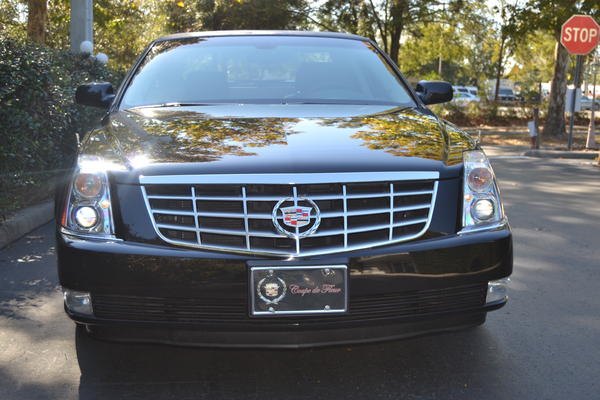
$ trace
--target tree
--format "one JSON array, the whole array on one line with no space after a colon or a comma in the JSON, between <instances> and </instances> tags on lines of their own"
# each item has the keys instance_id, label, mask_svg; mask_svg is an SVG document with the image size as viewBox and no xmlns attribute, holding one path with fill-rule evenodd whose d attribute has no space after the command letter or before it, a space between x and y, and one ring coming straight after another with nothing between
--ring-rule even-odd
<instances>
[{"instance_id":1,"label":"tree","mask_svg":"<svg viewBox=\"0 0 600 400\"><path fill-rule=\"evenodd\" d=\"M139 54L151 40L164 34L165 14L160 9L163 2L159 0L146 0L142 1L126 0L94 0L94 53L103 52L109 56L109 64L113 69L122 70L128 69ZM52 0L48 12L49 25L47 31L47 44L53 48L69 49L70 0Z\"/></svg>"},{"instance_id":2,"label":"tree","mask_svg":"<svg viewBox=\"0 0 600 400\"><path fill-rule=\"evenodd\" d=\"M48 13L47 4L47 0L28 0L27 35L29 39L41 44L45 44L46 36L46 26Z\"/></svg>"},{"instance_id":3,"label":"tree","mask_svg":"<svg viewBox=\"0 0 600 400\"><path fill-rule=\"evenodd\" d=\"M541 96L539 85L552 79L554 67L555 38L547 32L538 30L527 35L515 49L513 57L515 61L516 65L509 77L513 80L521 84L522 91Z\"/></svg>"},{"instance_id":4,"label":"tree","mask_svg":"<svg viewBox=\"0 0 600 400\"><path fill-rule=\"evenodd\" d=\"M203 30L259 29L298 29L306 26L307 12L307 5L305 0L171 0L163 3L163 10L166 14L168 32L179 32Z\"/></svg>"},{"instance_id":5,"label":"tree","mask_svg":"<svg viewBox=\"0 0 600 400\"><path fill-rule=\"evenodd\" d=\"M543 134L555 136L563 134L565 130L565 97L567 85L567 78L570 56L564 47L559 43L562 24L573 14L584 14L591 15L598 19L600 15L600 3L596 0L585 0L581 1L567 0L529 0L526 5L516 16L520 24L520 29L533 30L545 30L553 35L555 39L555 52L554 71L551 85L550 98Z\"/></svg>"},{"instance_id":6,"label":"tree","mask_svg":"<svg viewBox=\"0 0 600 400\"><path fill-rule=\"evenodd\" d=\"M456 26L439 23L425 23L413 28L413 32L406 37L410 39L405 41L401 55L403 72L410 77L421 79L440 79L456 83L464 84L471 83L471 78L465 62L469 48L467 43L462 40L463 32ZM445 60L440 75L440 60ZM440 40L443 36L443 45L440 45Z\"/></svg>"},{"instance_id":7,"label":"tree","mask_svg":"<svg viewBox=\"0 0 600 400\"><path fill-rule=\"evenodd\" d=\"M519 41L526 31L518 26L515 16L521 10L518 6L518 0L515 0L514 3L509 3L505 0L500 0L498 4L493 7L494 12L498 15L498 46L496 57L495 78L494 97L494 101L498 101L500 86L500 81L505 71L507 61L512 55Z\"/></svg>"},{"instance_id":8,"label":"tree","mask_svg":"<svg viewBox=\"0 0 600 400\"><path fill-rule=\"evenodd\" d=\"M320 23L329 27L329 30L337 30L364 35L380 43L381 46L394 62L399 63L400 46L402 34L418 23L432 22L439 18L442 10L441 5L447 3L440 0L353 0L349 1L337 0L328 0L322 4L318 11ZM447 2L454 9L459 4L463 4L467 0L448 0Z\"/></svg>"}]
</instances>

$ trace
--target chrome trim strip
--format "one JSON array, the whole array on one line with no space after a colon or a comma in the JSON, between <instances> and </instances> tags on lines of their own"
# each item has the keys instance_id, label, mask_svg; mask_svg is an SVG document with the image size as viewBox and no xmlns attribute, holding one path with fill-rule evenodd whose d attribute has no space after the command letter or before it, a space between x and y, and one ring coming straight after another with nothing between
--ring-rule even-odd
<instances>
[{"instance_id":1,"label":"chrome trim strip","mask_svg":"<svg viewBox=\"0 0 600 400\"><path fill-rule=\"evenodd\" d=\"M169 224L155 223L156 227L164 229L178 230L183 231L188 231L193 232L197 231L196 227L184 225L175 225Z\"/></svg>"},{"instance_id":2,"label":"chrome trim strip","mask_svg":"<svg viewBox=\"0 0 600 400\"><path fill-rule=\"evenodd\" d=\"M151 211L155 214L177 215L188 216L195 216L194 211L171 210L163 209L154 209Z\"/></svg>"},{"instance_id":3,"label":"chrome trim strip","mask_svg":"<svg viewBox=\"0 0 600 400\"><path fill-rule=\"evenodd\" d=\"M299 255L300 253L300 241L299 228L297 225L295 228L295 234L296 254ZM297 188L295 185L293 188L293 195L294 207L298 208L298 197ZM276 209L274 209L274 212L276 212Z\"/></svg>"},{"instance_id":4,"label":"chrome trim strip","mask_svg":"<svg viewBox=\"0 0 600 400\"><path fill-rule=\"evenodd\" d=\"M250 251L250 244L249 225L247 207L247 203L246 190L245 186L242 186L241 190L242 192L243 210L244 216L243 214L245 233L246 248Z\"/></svg>"},{"instance_id":5,"label":"chrome trim strip","mask_svg":"<svg viewBox=\"0 0 600 400\"><path fill-rule=\"evenodd\" d=\"M153 184L187 184L191 185L200 184L288 184L292 185L303 184L334 183L342 182L347 183L390 181L433 180L439 179L439 172L435 171L375 171L373 172L320 173L312 173L266 174L218 174L196 175L170 175L148 176L140 175L139 180L140 184L144 185Z\"/></svg>"},{"instance_id":6,"label":"chrome trim strip","mask_svg":"<svg viewBox=\"0 0 600 400\"><path fill-rule=\"evenodd\" d=\"M349 234L379 230L399 227L420 224L426 222L428 218L422 218L420 219L414 219L400 222L389 225L389 224L363 226L356 228L346 229L345 231ZM286 238L274 233L255 231L242 231L213 228L198 228L199 233L200 232L240 236L253 236L279 238ZM196 227L181 225L161 224L157 223L156 226L163 229L168 229L195 232ZM311 235L310 237L334 236L345 234L343 229L334 230L319 231Z\"/></svg>"},{"instance_id":7,"label":"chrome trim strip","mask_svg":"<svg viewBox=\"0 0 600 400\"><path fill-rule=\"evenodd\" d=\"M393 238L393 232L394 210L394 184L390 182L389 187L390 191L389 196L389 238L390 242Z\"/></svg>"},{"instance_id":8,"label":"chrome trim strip","mask_svg":"<svg viewBox=\"0 0 600 400\"><path fill-rule=\"evenodd\" d=\"M192 202L193 212L194 222L196 230L196 237L198 244L202 245L201 237L199 229L199 226L197 214L197 208L195 192L195 187L191 185Z\"/></svg>"},{"instance_id":9,"label":"chrome trim strip","mask_svg":"<svg viewBox=\"0 0 600 400\"><path fill-rule=\"evenodd\" d=\"M72 231L68 229L61 226L60 229L60 233L71 238L78 239L82 239L99 241L108 242L122 242L123 240L113 235L99 234L96 235L88 233L83 233Z\"/></svg>"},{"instance_id":10,"label":"chrome trim strip","mask_svg":"<svg viewBox=\"0 0 600 400\"><path fill-rule=\"evenodd\" d=\"M348 235L347 231L348 227L347 202L347 186L345 183L343 186L343 213L344 235L344 248L348 248Z\"/></svg>"},{"instance_id":11,"label":"chrome trim strip","mask_svg":"<svg viewBox=\"0 0 600 400\"><path fill-rule=\"evenodd\" d=\"M491 231L503 229L509 226L508 218L504 217L502 220L495 223L484 225L464 228L456 233L461 236L467 234L485 231Z\"/></svg>"},{"instance_id":12,"label":"chrome trim strip","mask_svg":"<svg viewBox=\"0 0 600 400\"><path fill-rule=\"evenodd\" d=\"M150 199L158 199L177 200L192 200L192 197L188 196L178 196L158 195L148 195L147 197Z\"/></svg>"},{"instance_id":13,"label":"chrome trim strip","mask_svg":"<svg viewBox=\"0 0 600 400\"><path fill-rule=\"evenodd\" d=\"M404 221L390 225L388 224L364 226L357 228L346 229L347 234L366 232L378 230L382 230L390 228L393 230L393 228L404 226L414 225L426 222L427 221L426 217L421 219L416 219ZM336 235L340 235L345 232L342 230L330 230L328 231L323 231L314 233L310 237L332 236Z\"/></svg>"},{"instance_id":14,"label":"chrome trim strip","mask_svg":"<svg viewBox=\"0 0 600 400\"><path fill-rule=\"evenodd\" d=\"M242 201L242 197L226 196L196 196L196 200L219 201ZM388 197L388 193L372 193L368 194L346 194L347 199L360 199ZM149 200L150 199L181 200L192 200L192 197L182 196L154 195L148 195ZM432 194L432 191L428 190L424 190L422 191L395 192L393 196L407 196ZM247 196L246 201L279 201L282 197L273 197ZM341 196L337 194L335 195L324 195L310 196L313 201L326 200L339 200Z\"/></svg>"},{"instance_id":15,"label":"chrome trim strip","mask_svg":"<svg viewBox=\"0 0 600 400\"><path fill-rule=\"evenodd\" d=\"M431 204L426 204L422 203L417 205L409 206L396 207L392 209L387 208L383 209L369 209L346 212L321 212L321 218L335 218L347 216L347 217L378 214L390 213L405 211L411 211L429 208ZM244 218L247 216L248 219L263 219L272 218L272 215L263 214L231 213L198 212L195 213L199 216L234 218ZM195 215L192 211L169 210L163 209L154 209L151 211L155 214L165 214L191 216ZM277 216L278 219L283 219L283 216Z\"/></svg>"}]
</instances>

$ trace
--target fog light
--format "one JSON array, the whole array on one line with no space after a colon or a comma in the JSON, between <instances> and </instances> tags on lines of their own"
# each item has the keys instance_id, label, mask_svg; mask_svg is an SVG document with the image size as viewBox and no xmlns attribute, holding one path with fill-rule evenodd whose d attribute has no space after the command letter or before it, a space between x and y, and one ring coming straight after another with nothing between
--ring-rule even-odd
<instances>
[{"instance_id":1,"label":"fog light","mask_svg":"<svg viewBox=\"0 0 600 400\"><path fill-rule=\"evenodd\" d=\"M503 302L508 299L507 291L508 293L508 285L511 279L507 278L497 280L489 281L488 284L488 289L486 299L486 305Z\"/></svg>"},{"instance_id":2,"label":"fog light","mask_svg":"<svg viewBox=\"0 0 600 400\"><path fill-rule=\"evenodd\" d=\"M78 208L75 212L75 219L78 225L84 228L91 228L95 226L98 220L98 215L96 211L93 207L84 206Z\"/></svg>"},{"instance_id":3,"label":"fog light","mask_svg":"<svg viewBox=\"0 0 600 400\"><path fill-rule=\"evenodd\" d=\"M64 293L64 301L67 308L71 313L92 316L93 314L91 299L90 293L86 292L82 292L65 289L63 293Z\"/></svg>"},{"instance_id":4,"label":"fog light","mask_svg":"<svg viewBox=\"0 0 600 400\"><path fill-rule=\"evenodd\" d=\"M475 201L471 207L471 212L472 216L478 220L483 221L490 219L494 214L495 209L493 201L488 199L479 199Z\"/></svg>"}]
</instances>

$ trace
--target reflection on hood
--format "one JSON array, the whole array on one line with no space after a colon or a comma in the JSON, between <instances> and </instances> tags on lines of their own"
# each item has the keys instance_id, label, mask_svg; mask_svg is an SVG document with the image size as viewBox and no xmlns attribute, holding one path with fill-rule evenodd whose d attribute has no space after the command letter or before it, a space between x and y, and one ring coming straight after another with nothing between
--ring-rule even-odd
<instances>
[{"instance_id":1,"label":"reflection on hood","mask_svg":"<svg viewBox=\"0 0 600 400\"><path fill-rule=\"evenodd\" d=\"M251 169L253 163L270 163L274 166L284 163L300 166L306 163L356 163L357 167L379 163L390 165L391 170L395 170L400 158L430 160L446 166L462 162L462 151L474 146L473 140L457 128L421 111L411 108L386 109L381 106L353 106L311 105L249 106L221 105L215 106L164 108L143 108L112 113L106 120L103 128L90 134L84 143L83 150L86 154L118 159L131 166L141 158L150 163L209 163L213 164L240 163L236 159L245 159L244 165Z\"/></svg>"}]
</instances>

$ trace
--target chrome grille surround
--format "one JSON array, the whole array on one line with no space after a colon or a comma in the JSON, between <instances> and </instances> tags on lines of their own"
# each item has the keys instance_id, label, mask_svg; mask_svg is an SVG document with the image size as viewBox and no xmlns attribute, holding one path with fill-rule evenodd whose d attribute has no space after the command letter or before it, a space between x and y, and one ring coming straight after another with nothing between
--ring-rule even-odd
<instances>
[{"instance_id":1,"label":"chrome grille surround","mask_svg":"<svg viewBox=\"0 0 600 400\"><path fill-rule=\"evenodd\" d=\"M430 225L437 194L439 172L430 171L404 171L398 172L318 173L290 174L233 174L140 176L139 180L144 199L151 221L158 236L169 244L219 251L288 257L310 256L356 250L412 240L424 234ZM331 211L321 211L321 226L313 233L305 237L289 238L277 231L271 220L274 214L270 204L277 204L288 197L296 203L305 197L315 202L342 203ZM341 190L316 194L302 193L304 187L329 188L325 185L337 186ZM287 193L281 195L265 193L254 195L248 191L258 191L262 186ZM222 208L232 207L238 210L206 211L201 201ZM382 220L374 223L352 222L353 218L363 217ZM361 192L360 185L380 187L386 190ZM267 220L271 229L253 229L256 221L264 224ZM206 220L223 221L218 227L204 226ZM335 243L307 246L308 239ZM216 194L205 195L202 189L217 187ZM265 247L254 243L261 241L272 241L273 245ZM271 208L262 212L254 212L256 206ZM155 202L168 202L170 207L162 208ZM224 189L227 193L235 189L236 194L218 195ZM222 226L232 222L238 227L233 229ZM369 203L378 201L384 206L372 207ZM375 238L354 238L364 233ZM366 208L357 208L355 203L362 203ZM325 221L330 221L333 228L327 228ZM165 218L176 223L164 223Z\"/></svg>"}]
</instances>

